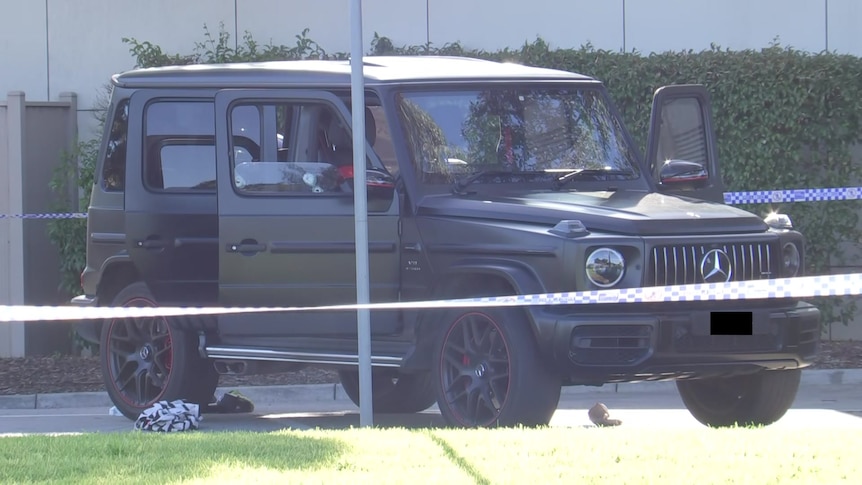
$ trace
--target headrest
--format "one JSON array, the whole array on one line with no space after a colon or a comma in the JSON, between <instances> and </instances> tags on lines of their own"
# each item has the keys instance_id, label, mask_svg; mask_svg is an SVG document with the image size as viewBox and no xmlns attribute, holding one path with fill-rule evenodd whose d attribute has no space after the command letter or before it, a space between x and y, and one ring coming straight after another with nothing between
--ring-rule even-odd
<instances>
[{"instance_id":1,"label":"headrest","mask_svg":"<svg viewBox=\"0 0 862 485\"><path fill-rule=\"evenodd\" d=\"M347 149L352 148L352 138L345 127L337 117L332 117L327 128L327 134L330 143L339 148L343 148ZM374 117L370 109L365 107L365 126L366 138L369 144L373 146L376 141L376 133L377 129Z\"/></svg>"},{"instance_id":2,"label":"headrest","mask_svg":"<svg viewBox=\"0 0 862 485\"><path fill-rule=\"evenodd\" d=\"M347 130L338 117L333 116L330 120L327 130L327 135L329 143L333 145L338 149L351 149L352 140Z\"/></svg>"}]
</instances>

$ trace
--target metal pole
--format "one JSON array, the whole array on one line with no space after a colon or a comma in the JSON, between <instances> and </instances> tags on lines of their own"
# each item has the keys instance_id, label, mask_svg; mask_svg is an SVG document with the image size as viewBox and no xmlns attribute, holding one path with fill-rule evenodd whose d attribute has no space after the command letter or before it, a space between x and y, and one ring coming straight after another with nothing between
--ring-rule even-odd
<instances>
[{"instance_id":1,"label":"metal pole","mask_svg":"<svg viewBox=\"0 0 862 485\"><path fill-rule=\"evenodd\" d=\"M351 0L351 54L350 59L351 73L352 120L353 132L355 233L357 304L369 304L369 279L367 217L365 110L363 55L362 15L361 0ZM360 427L373 426L371 359L371 346L370 313L368 309L357 309L360 403Z\"/></svg>"}]
</instances>

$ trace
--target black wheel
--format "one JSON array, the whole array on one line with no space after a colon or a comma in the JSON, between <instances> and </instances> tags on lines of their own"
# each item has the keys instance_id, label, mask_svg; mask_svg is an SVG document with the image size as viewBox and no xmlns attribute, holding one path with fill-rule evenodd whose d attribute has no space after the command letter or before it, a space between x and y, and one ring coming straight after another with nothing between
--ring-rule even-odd
<instances>
[{"instance_id":1,"label":"black wheel","mask_svg":"<svg viewBox=\"0 0 862 485\"><path fill-rule=\"evenodd\" d=\"M702 424L713 427L770 425L780 419L792 405L797 393L801 377L801 370L764 371L756 374L728 377L677 381L677 387L684 404L693 416Z\"/></svg>"},{"instance_id":2,"label":"black wheel","mask_svg":"<svg viewBox=\"0 0 862 485\"><path fill-rule=\"evenodd\" d=\"M447 324L436 350L434 371L438 405L444 418L449 424L462 427L527 426L539 426L548 424L558 405L561 389L561 377L551 370L540 356L538 347L522 310L507 308L491 308L479 310L454 311L443 321Z\"/></svg>"},{"instance_id":3,"label":"black wheel","mask_svg":"<svg viewBox=\"0 0 862 485\"><path fill-rule=\"evenodd\" d=\"M436 394L430 372L411 374L405 374L393 369L372 369L372 405L374 413L415 413L423 411L433 405L436 400ZM339 375L343 390L355 405L360 406L359 391L359 372L352 370L340 370Z\"/></svg>"},{"instance_id":4,"label":"black wheel","mask_svg":"<svg viewBox=\"0 0 862 485\"><path fill-rule=\"evenodd\" d=\"M201 358L197 352L196 334L173 328L164 317L149 318L119 318L108 321L102 326L101 343L101 366L106 389L115 406L129 419L137 419L141 412L157 401L183 399L203 405L211 402L218 383L218 376L209 360ZM114 299L113 306L158 306L144 282L136 282L121 290Z\"/></svg>"}]
</instances>

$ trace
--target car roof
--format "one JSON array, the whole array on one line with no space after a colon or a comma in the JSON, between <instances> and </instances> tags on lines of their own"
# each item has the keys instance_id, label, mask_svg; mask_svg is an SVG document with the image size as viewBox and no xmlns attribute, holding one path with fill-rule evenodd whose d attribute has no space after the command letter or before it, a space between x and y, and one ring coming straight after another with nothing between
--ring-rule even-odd
<instances>
[{"instance_id":1,"label":"car roof","mask_svg":"<svg viewBox=\"0 0 862 485\"><path fill-rule=\"evenodd\" d=\"M129 71L112 76L113 83L119 86L132 88L181 86L186 87L261 87L291 85L336 86L350 87L351 66L349 60L294 60L247 63L215 64L200 64L139 69ZM439 56L369 56L363 58L366 85L409 83L459 82L504 80L509 81L596 81L590 77L571 72L463 57Z\"/></svg>"}]
</instances>

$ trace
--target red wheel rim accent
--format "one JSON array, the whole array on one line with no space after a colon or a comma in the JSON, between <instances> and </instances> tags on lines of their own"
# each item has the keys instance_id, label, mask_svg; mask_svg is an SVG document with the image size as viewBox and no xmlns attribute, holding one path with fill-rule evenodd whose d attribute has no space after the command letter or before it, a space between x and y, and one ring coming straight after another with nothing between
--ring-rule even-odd
<instances>
[{"instance_id":1,"label":"red wheel rim accent","mask_svg":"<svg viewBox=\"0 0 862 485\"><path fill-rule=\"evenodd\" d=\"M454 322L445 335L439 365L441 384L445 396L444 403L455 420L461 425L467 427L480 427L492 425L497 421L508 400L511 378L510 352L500 324L487 314L479 312L472 312L463 315Z\"/></svg>"},{"instance_id":2,"label":"red wheel rim accent","mask_svg":"<svg viewBox=\"0 0 862 485\"><path fill-rule=\"evenodd\" d=\"M121 318L110 320L107 338L107 347L105 351L106 367L110 385L118 397L127 405L137 408L144 408L161 399L170 381L173 362L173 340L170 326L164 317L152 318ZM139 296L128 301L122 306L156 306L155 302Z\"/></svg>"}]
</instances>

